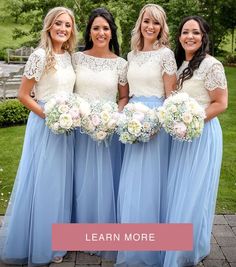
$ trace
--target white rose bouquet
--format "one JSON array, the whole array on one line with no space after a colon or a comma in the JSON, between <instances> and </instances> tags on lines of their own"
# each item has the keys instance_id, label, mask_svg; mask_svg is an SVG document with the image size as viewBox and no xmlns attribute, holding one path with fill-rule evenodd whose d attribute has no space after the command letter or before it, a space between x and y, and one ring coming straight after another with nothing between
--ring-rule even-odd
<instances>
[{"instance_id":1,"label":"white rose bouquet","mask_svg":"<svg viewBox=\"0 0 236 267\"><path fill-rule=\"evenodd\" d=\"M191 98L187 93L174 93L164 101L163 105L157 109L157 113L160 121L165 131L175 138L179 140L186 141L192 141L192 139L198 137L202 132L204 125L205 111L198 103L195 99Z\"/></svg>"},{"instance_id":2,"label":"white rose bouquet","mask_svg":"<svg viewBox=\"0 0 236 267\"><path fill-rule=\"evenodd\" d=\"M141 103L129 103L124 107L123 111L118 120L117 132L119 136L119 140L123 143L129 143L131 144L139 142L148 142L153 135L159 132L160 126L159 120L155 110L148 107Z\"/></svg>"},{"instance_id":3,"label":"white rose bouquet","mask_svg":"<svg viewBox=\"0 0 236 267\"><path fill-rule=\"evenodd\" d=\"M72 94L72 93L61 92L54 95L45 103L44 109L46 124L52 131L52 132L56 134L71 133L75 128L80 126L81 122L81 111L80 102L82 99Z\"/></svg>"},{"instance_id":4,"label":"white rose bouquet","mask_svg":"<svg viewBox=\"0 0 236 267\"><path fill-rule=\"evenodd\" d=\"M118 106L115 102L109 101L95 101L89 104L91 105L85 109L87 112L83 114L81 122L81 132L89 135L93 138L92 139L99 142L108 140L112 135L114 133L117 126L116 122L118 117Z\"/></svg>"}]
</instances>

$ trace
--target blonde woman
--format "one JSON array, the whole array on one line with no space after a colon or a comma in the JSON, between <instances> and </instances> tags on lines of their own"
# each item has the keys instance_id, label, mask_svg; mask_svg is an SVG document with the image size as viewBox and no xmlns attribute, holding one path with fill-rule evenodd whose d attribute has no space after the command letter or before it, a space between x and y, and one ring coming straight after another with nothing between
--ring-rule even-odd
<instances>
[{"instance_id":1,"label":"blonde woman","mask_svg":"<svg viewBox=\"0 0 236 267\"><path fill-rule=\"evenodd\" d=\"M121 223L160 223L165 221L167 175L169 152L169 145L170 141L168 135L162 130L159 134L155 136L147 143L129 144L125 146L124 158L121 173L120 184L118 198L118 221ZM127 76L130 90L130 102L141 102L151 108L161 106L164 100L176 86L176 65L173 52L168 47L168 27L166 23L166 16L164 10L159 5L151 4L147 4L141 10L139 16L132 34L131 44L132 50L128 55L128 60L129 64ZM118 251L117 266L161 266L161 253L156 251L137 252L131 251Z\"/></svg>"},{"instance_id":2,"label":"blonde woman","mask_svg":"<svg viewBox=\"0 0 236 267\"><path fill-rule=\"evenodd\" d=\"M0 259L6 263L15 264L42 265L52 262L61 262L65 252L59 251L53 252L51 247L52 229L52 223L69 223L71 216L73 157L73 135L54 135L45 125L43 106L48 97L60 91L73 92L75 76L71 63L70 52L74 50L76 33L74 16L71 10L63 7L56 7L49 11L45 18L39 47L32 53L26 65L18 96L20 101L31 110L27 124L22 155L11 198L0 233ZM34 86L35 99L31 98L30 93Z\"/></svg>"}]
</instances>

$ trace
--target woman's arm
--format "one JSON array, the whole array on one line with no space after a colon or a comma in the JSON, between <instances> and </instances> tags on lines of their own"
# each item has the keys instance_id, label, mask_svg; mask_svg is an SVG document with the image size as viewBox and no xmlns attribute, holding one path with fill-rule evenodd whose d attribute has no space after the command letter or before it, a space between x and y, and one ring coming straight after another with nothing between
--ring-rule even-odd
<instances>
[{"instance_id":1,"label":"woman's arm","mask_svg":"<svg viewBox=\"0 0 236 267\"><path fill-rule=\"evenodd\" d=\"M129 88L128 83L127 83L123 86L119 84L118 87L119 97L118 104L118 108L119 112L123 110L124 106L128 103L129 99Z\"/></svg>"},{"instance_id":2,"label":"woman's arm","mask_svg":"<svg viewBox=\"0 0 236 267\"><path fill-rule=\"evenodd\" d=\"M45 118L45 115L41 106L37 104L34 99L30 96L30 94L36 82L34 78L30 79L27 79L24 75L18 92L18 98L20 102L30 110L32 111L42 118Z\"/></svg>"},{"instance_id":3,"label":"woman's arm","mask_svg":"<svg viewBox=\"0 0 236 267\"><path fill-rule=\"evenodd\" d=\"M206 117L205 121L209 121L211 119L215 117L226 110L228 105L228 92L227 88L225 89L217 88L211 91L208 91L211 101L210 105L206 108L205 113L206 111Z\"/></svg>"},{"instance_id":4,"label":"woman's arm","mask_svg":"<svg viewBox=\"0 0 236 267\"><path fill-rule=\"evenodd\" d=\"M170 95L172 91L176 90L176 83L177 81L176 74L170 75L166 73L164 73L163 78L164 85L165 95L166 98Z\"/></svg>"}]
</instances>

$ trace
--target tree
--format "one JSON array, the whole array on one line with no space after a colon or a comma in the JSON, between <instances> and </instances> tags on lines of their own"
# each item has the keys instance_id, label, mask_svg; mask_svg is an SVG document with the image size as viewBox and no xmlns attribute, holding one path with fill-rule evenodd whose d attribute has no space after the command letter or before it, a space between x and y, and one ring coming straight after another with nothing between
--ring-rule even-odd
<instances>
[{"instance_id":1,"label":"tree","mask_svg":"<svg viewBox=\"0 0 236 267\"><path fill-rule=\"evenodd\" d=\"M5 18L11 17L9 18L14 18L14 22L17 23L18 23L18 19L20 14L21 14L22 10L22 1L20 0L9 0L4 3L4 9L6 12L5 11L5 15L6 13Z\"/></svg>"},{"instance_id":2,"label":"tree","mask_svg":"<svg viewBox=\"0 0 236 267\"><path fill-rule=\"evenodd\" d=\"M236 9L235 0L225 0L223 1L225 2L221 3L219 11L219 21L226 29L231 31L232 40L231 47L231 52L234 53L234 42L235 44L234 32L236 25Z\"/></svg>"},{"instance_id":3,"label":"tree","mask_svg":"<svg viewBox=\"0 0 236 267\"><path fill-rule=\"evenodd\" d=\"M28 35L32 36L32 42L27 44L29 45L36 46L39 40L42 26L42 22L48 10L56 6L65 6L72 9L74 11L79 31L83 33L85 29L88 17L92 9L99 7L104 7L111 11L114 16L119 27L119 31L121 44L121 49L122 55L126 55L130 49L130 44L131 32L134 27L140 11L143 6L148 3L155 3L161 5L165 10L167 15L170 34L172 41L172 48L174 48L176 32L179 24L183 17L191 15L202 15L208 22L212 29L210 36L212 47L212 54L218 50L219 45L222 41L228 30L231 30L232 35L232 39L234 39L234 31L236 23L236 6L234 3L235 0L174 0L138 0L125 0L125 5L123 0L66 0L68 1L60 0L9 0L12 4L8 6L7 12L10 13L13 18L20 20L26 20L31 25L32 25L29 31L23 31L16 28L13 35L17 38L23 35ZM79 44L83 44L83 39L79 40ZM14 7L13 2L16 3Z\"/></svg>"}]
</instances>

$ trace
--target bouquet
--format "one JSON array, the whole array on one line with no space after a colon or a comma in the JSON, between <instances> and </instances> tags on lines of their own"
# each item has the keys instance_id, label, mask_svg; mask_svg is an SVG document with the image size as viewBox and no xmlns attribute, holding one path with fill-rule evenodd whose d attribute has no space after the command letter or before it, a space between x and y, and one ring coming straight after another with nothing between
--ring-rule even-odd
<instances>
[{"instance_id":1,"label":"bouquet","mask_svg":"<svg viewBox=\"0 0 236 267\"><path fill-rule=\"evenodd\" d=\"M157 113L158 111L158 116L161 123L166 132L175 138L184 141L190 141L194 138L199 136L202 132L204 124L205 113L204 109L200 106L196 100L192 98L186 93L177 93L173 94L165 100L163 106L159 107Z\"/></svg>"},{"instance_id":2,"label":"bouquet","mask_svg":"<svg viewBox=\"0 0 236 267\"><path fill-rule=\"evenodd\" d=\"M114 133L117 126L116 121L117 121L118 113L118 106L115 102L109 101L94 101L88 106L86 114L83 114L81 122L81 132L87 134L91 136L93 140L100 142L104 140L105 141Z\"/></svg>"},{"instance_id":3,"label":"bouquet","mask_svg":"<svg viewBox=\"0 0 236 267\"><path fill-rule=\"evenodd\" d=\"M159 120L155 110L148 107L141 103L129 103L124 107L123 111L118 120L117 132L119 136L119 140L123 143L128 143L132 144L138 142L148 142L153 135L159 132L160 126Z\"/></svg>"},{"instance_id":4,"label":"bouquet","mask_svg":"<svg viewBox=\"0 0 236 267\"><path fill-rule=\"evenodd\" d=\"M46 125L51 129L53 133L57 134L70 133L77 127L81 126L81 111L83 100L77 96L73 95L72 93L60 92L60 93L53 95L45 104L44 108L44 112L46 116Z\"/></svg>"}]
</instances>

